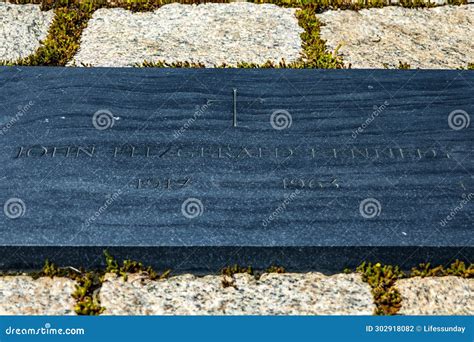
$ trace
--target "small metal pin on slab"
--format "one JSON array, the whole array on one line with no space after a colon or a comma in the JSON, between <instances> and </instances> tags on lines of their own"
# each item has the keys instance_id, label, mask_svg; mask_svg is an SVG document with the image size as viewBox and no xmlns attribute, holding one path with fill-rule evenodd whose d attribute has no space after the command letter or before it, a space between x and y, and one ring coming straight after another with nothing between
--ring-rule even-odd
<instances>
[{"instance_id":1,"label":"small metal pin on slab","mask_svg":"<svg viewBox=\"0 0 474 342\"><path fill-rule=\"evenodd\" d=\"M237 127L237 88L233 88L233 121L232 125L233 127ZM208 98L207 103L208 104L209 104L217 102L224 102L221 100L209 100Z\"/></svg>"},{"instance_id":2,"label":"small metal pin on slab","mask_svg":"<svg viewBox=\"0 0 474 342\"><path fill-rule=\"evenodd\" d=\"M233 127L237 127L237 90L235 87L233 90Z\"/></svg>"}]
</instances>

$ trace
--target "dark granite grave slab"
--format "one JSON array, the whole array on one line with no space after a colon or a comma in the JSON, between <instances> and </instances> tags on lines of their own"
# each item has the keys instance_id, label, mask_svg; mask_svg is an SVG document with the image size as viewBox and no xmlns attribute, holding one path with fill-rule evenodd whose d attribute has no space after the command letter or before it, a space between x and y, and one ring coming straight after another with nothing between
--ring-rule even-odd
<instances>
[{"instance_id":1,"label":"dark granite grave slab","mask_svg":"<svg viewBox=\"0 0 474 342\"><path fill-rule=\"evenodd\" d=\"M473 240L474 161L473 157L474 133L469 121L474 113L474 71L330 70L160 69L58 68L0 68L0 201L4 209L0 216L0 268L38 268L48 258L58 263L90 267L103 263L102 253L105 248L117 257L138 259L155 266L197 271L212 270L234 263L265 267L275 263L291 270L339 271L368 260L399 264L406 267L422 262L447 263L457 258L470 262L474 259Z\"/></svg>"}]
</instances>

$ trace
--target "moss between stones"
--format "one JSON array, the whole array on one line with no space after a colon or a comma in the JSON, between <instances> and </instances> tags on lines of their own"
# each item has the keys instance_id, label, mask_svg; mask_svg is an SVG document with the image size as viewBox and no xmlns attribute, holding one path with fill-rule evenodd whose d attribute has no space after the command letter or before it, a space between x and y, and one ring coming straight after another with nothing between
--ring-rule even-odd
<instances>
[{"instance_id":1,"label":"moss between stones","mask_svg":"<svg viewBox=\"0 0 474 342\"><path fill-rule=\"evenodd\" d=\"M251 266L243 267L237 264L225 267L220 272L223 277L221 283L224 288L231 287L237 288L234 281L234 275L240 273L248 274L254 276L255 279L259 280L263 273L276 273L281 274L286 272L285 268L281 266L272 265L263 271L255 271Z\"/></svg>"},{"instance_id":2,"label":"moss between stones","mask_svg":"<svg viewBox=\"0 0 474 342\"><path fill-rule=\"evenodd\" d=\"M76 6L86 2L91 2L96 8L113 8L118 7L134 11L150 11L158 8L164 5L173 3L188 4L217 3L229 3L235 1L229 0L84 0L11 0L7 2L18 4L25 4L29 3L40 4L46 9L65 6ZM387 0L358 0L353 2L350 0L248 0L248 2L260 4L266 3L273 4L284 7L303 7L308 5L315 6L320 11L331 9L344 9L357 10L367 8L376 8L393 5ZM411 8L434 7L436 3L422 0L400 0L399 6ZM460 5L467 4L468 0L447 0L448 5Z\"/></svg>"},{"instance_id":3,"label":"moss between stones","mask_svg":"<svg viewBox=\"0 0 474 342\"><path fill-rule=\"evenodd\" d=\"M245 267L240 266L236 264L235 265L224 267L221 271L221 273L222 275L231 277L235 274L240 273L245 273L250 275L254 275L254 273L253 268L249 266Z\"/></svg>"},{"instance_id":4,"label":"moss between stones","mask_svg":"<svg viewBox=\"0 0 474 342\"><path fill-rule=\"evenodd\" d=\"M373 264L364 262L355 270L361 274L363 281L367 282L371 287L376 307L375 312L376 315L394 315L400 310L402 301L400 293L395 284L397 280L412 277L436 277L452 275L467 278L474 278L474 264L467 265L461 261L457 260L447 268L440 266L432 267L429 263L425 264L421 264L417 267L412 268L408 274L403 273L398 266L382 265L379 263ZM347 273L348 269L344 271Z\"/></svg>"},{"instance_id":5,"label":"moss between stones","mask_svg":"<svg viewBox=\"0 0 474 342\"><path fill-rule=\"evenodd\" d=\"M83 269L75 269L70 267L66 268L61 268L46 260L44 267L40 272L31 274L32 278L45 277L65 277L75 281L76 283L75 290L71 296L77 301L74 310L79 315L100 315L105 309L100 304L98 293L103 283L104 271L86 271Z\"/></svg>"},{"instance_id":6,"label":"moss between stones","mask_svg":"<svg viewBox=\"0 0 474 342\"><path fill-rule=\"evenodd\" d=\"M60 1L55 1L54 6L55 16L49 30L47 38L41 44L37 51L32 55L13 62L7 61L0 61L0 65L40 66L65 66L78 50L82 31L86 26L96 7L93 3L84 1L80 3L66 6Z\"/></svg>"},{"instance_id":7,"label":"moss between stones","mask_svg":"<svg viewBox=\"0 0 474 342\"><path fill-rule=\"evenodd\" d=\"M70 267L58 267L47 260L41 272L29 273L35 279L42 277L66 277L76 282L76 288L72 296L76 300L75 311L78 315L98 315L104 312L105 308L101 306L98 295L106 273L114 273L127 281L127 273L143 273L153 280L168 278L170 274L169 269L160 275L150 267L144 267L142 263L130 260L124 260L121 265L106 251L104 251L106 268L102 270L87 271ZM474 263L467 266L464 262L457 260L448 267L440 266L433 267L429 263L421 264L405 274L398 266L367 263L365 262L356 268L356 272L361 274L362 280L371 285L373 298L376 308L373 314L380 315L396 315L402 305L402 301L400 293L396 287L396 280L412 277L429 277L456 276L464 278L474 278ZM285 269L280 266L271 266L263 271L256 271L250 266L243 267L238 265L223 267L220 273L224 276L222 282L223 287L235 286L234 275L238 273L244 273L252 275L258 280L263 273L284 273ZM19 275L19 273L1 273L1 275ZM347 274L354 271L347 268L343 272Z\"/></svg>"},{"instance_id":8,"label":"moss between stones","mask_svg":"<svg viewBox=\"0 0 474 342\"><path fill-rule=\"evenodd\" d=\"M106 8L119 7L134 11L150 11L170 3L192 4L209 2L216 3L228 3L230 0L214 0L208 1L194 0L53 0L14 0L8 2L20 4L32 3L41 4L43 10L55 9L55 17L49 31L48 36L37 51L31 56L15 61L0 61L0 65L28 65L65 66L72 58L79 48L81 35L93 13L96 9L106 7ZM300 25L305 30L301 35L303 43L303 52L301 58L294 62L288 63L283 60L278 63L269 61L260 65L252 63L242 62L237 64L237 68L344 68L342 58L337 55L337 48L332 54L327 49L325 43L320 37L320 28L322 24L317 18L315 14L331 9L340 9L357 10L361 9L388 6L387 0L359 0L353 4L350 0L250 0L254 3L269 3L287 7L297 7L296 15ZM144 67L203 68L204 64L185 61L169 63L162 61L145 61L137 66ZM400 0L400 6L412 8L431 7L435 4L421 0ZM466 4L468 0L448 0L449 4L457 5ZM224 64L216 67L230 67Z\"/></svg>"},{"instance_id":9,"label":"moss between stones","mask_svg":"<svg viewBox=\"0 0 474 342\"><path fill-rule=\"evenodd\" d=\"M409 277L415 277L417 276L422 277L431 277L454 276L458 276L464 278L474 278L474 264L470 264L468 267L464 262L457 260L447 268L440 266L433 267L430 263L423 263L416 267L412 268Z\"/></svg>"},{"instance_id":10,"label":"moss between stones","mask_svg":"<svg viewBox=\"0 0 474 342\"><path fill-rule=\"evenodd\" d=\"M70 267L59 267L47 260L42 270L38 272L34 272L29 274L34 279L41 277L66 277L76 282L75 289L72 295L76 302L74 309L77 315L99 315L104 312L105 308L101 306L98 295L103 283L105 274L108 273L114 273L123 278L127 282L128 274L135 273L143 273L153 280L168 278L170 273L170 269L161 274L159 274L150 267L144 267L142 263L130 260L124 260L121 265L106 251L104 251L106 266L105 270L97 270L87 271Z\"/></svg>"},{"instance_id":11,"label":"moss between stones","mask_svg":"<svg viewBox=\"0 0 474 342\"><path fill-rule=\"evenodd\" d=\"M411 65L409 63L400 61L399 60L397 69L404 69L406 70L411 69ZM382 63L384 69L390 69L390 65L387 63Z\"/></svg>"},{"instance_id":12,"label":"moss between stones","mask_svg":"<svg viewBox=\"0 0 474 342\"><path fill-rule=\"evenodd\" d=\"M122 276L124 281L127 281L128 277L128 274L139 273L143 273L148 276L149 279L154 280L165 279L171 274L171 270L167 270L161 274L160 274L153 270L150 266L146 267L140 262L135 261L131 260L124 260L121 266L107 251L103 251L106 259L106 268L105 273L114 273L119 276Z\"/></svg>"},{"instance_id":13,"label":"moss between stones","mask_svg":"<svg viewBox=\"0 0 474 342\"><path fill-rule=\"evenodd\" d=\"M355 270L360 273L363 281L367 282L372 287L372 293L376 307L375 312L376 315L392 315L397 313L401 306L401 297L399 291L394 287L396 280L397 280L403 277L403 272L401 272L399 268L388 265L381 265L379 262L374 265L364 262Z\"/></svg>"},{"instance_id":14,"label":"moss between stones","mask_svg":"<svg viewBox=\"0 0 474 342\"><path fill-rule=\"evenodd\" d=\"M236 274L240 273L244 273L255 276L256 277L260 277L261 274L266 273L277 273L281 274L286 272L285 268L281 266L273 265L270 266L264 270L257 270L259 271L254 270L251 266L248 266L244 267L237 264L235 264L231 266L227 266L221 269L220 274L225 276L229 276L231 277Z\"/></svg>"},{"instance_id":15,"label":"moss between stones","mask_svg":"<svg viewBox=\"0 0 474 342\"><path fill-rule=\"evenodd\" d=\"M320 37L320 30L322 23L317 19L316 14L318 10L318 5L312 4L308 4L297 10L296 14L299 24L305 31L301 34L303 52L300 58L296 61L288 63L283 59L277 63L270 61L260 64L243 62L237 63L236 68L310 68L337 69L345 68L341 57L337 55L337 49L331 54L327 49L325 43ZM144 61L143 63L135 65L137 67L170 67L179 68L184 67L201 68L206 67L201 63L194 63L189 61L168 63L164 61ZM214 67L221 68L227 68L231 66L223 64Z\"/></svg>"}]
</instances>

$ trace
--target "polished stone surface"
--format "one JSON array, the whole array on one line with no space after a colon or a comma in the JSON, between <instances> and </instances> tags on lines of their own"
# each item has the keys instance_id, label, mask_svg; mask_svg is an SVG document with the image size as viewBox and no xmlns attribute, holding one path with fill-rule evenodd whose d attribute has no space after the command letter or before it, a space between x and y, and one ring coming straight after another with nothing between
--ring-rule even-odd
<instances>
[{"instance_id":1,"label":"polished stone surface","mask_svg":"<svg viewBox=\"0 0 474 342\"><path fill-rule=\"evenodd\" d=\"M102 251L106 248L119 258L137 258L158 267L170 267L176 270L212 270L237 262L262 267L281 263L290 270L340 271L344 266L355 266L365 259L409 266L426 260L444 264L454 258L474 260L472 237L473 173L472 142L474 137L470 117L474 112L474 74L470 71L326 70L165 69L55 68L2 68L0 72L0 198L4 211L0 218L0 268L32 268L41 266L45 258L61 263L90 266L103 262Z\"/></svg>"}]
</instances>

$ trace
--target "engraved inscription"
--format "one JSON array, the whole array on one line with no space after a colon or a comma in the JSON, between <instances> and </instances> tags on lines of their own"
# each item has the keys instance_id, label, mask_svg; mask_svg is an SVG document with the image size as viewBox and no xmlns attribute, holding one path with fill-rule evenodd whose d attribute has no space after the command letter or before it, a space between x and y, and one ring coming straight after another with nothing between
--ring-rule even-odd
<instances>
[{"instance_id":1,"label":"engraved inscription","mask_svg":"<svg viewBox=\"0 0 474 342\"><path fill-rule=\"evenodd\" d=\"M191 184L191 177L175 178L169 178L151 177L149 178L138 178L135 183L136 189L153 189L174 190L181 189L186 187Z\"/></svg>"},{"instance_id":2,"label":"engraved inscription","mask_svg":"<svg viewBox=\"0 0 474 342\"><path fill-rule=\"evenodd\" d=\"M283 179L283 189L297 189L304 190L302 189L310 190L330 188L339 188L340 186L338 179L334 178L329 180L321 180L317 178L309 177L288 177Z\"/></svg>"},{"instance_id":3,"label":"engraved inscription","mask_svg":"<svg viewBox=\"0 0 474 342\"><path fill-rule=\"evenodd\" d=\"M44 146L40 145L19 147L14 154L15 158L37 158L41 157L54 158L101 158L105 157L120 158L148 158L171 159L176 158L187 159L200 158L236 160L255 159L285 160L293 158L301 158L311 160L335 160L374 161L379 160L395 162L405 160L434 159L451 159L450 152L434 148L414 147L406 148L396 147L379 147L327 148L282 146L278 147L258 146L241 146L235 147L214 145L210 146L196 146L170 145L131 145L110 147L84 146Z\"/></svg>"}]
</instances>

